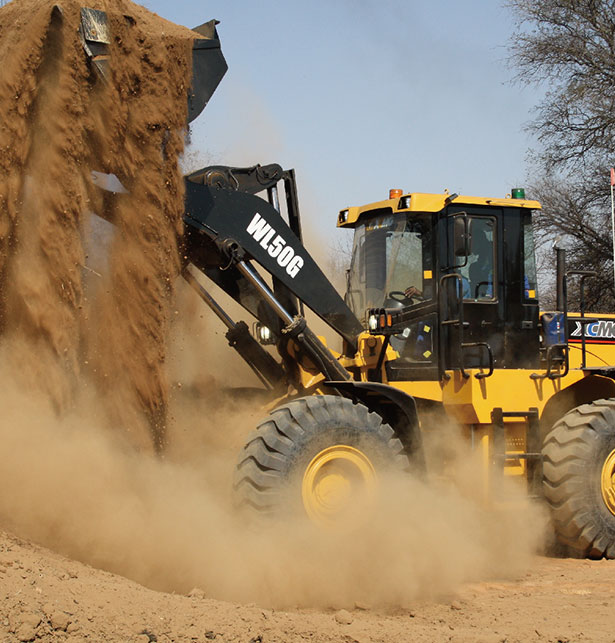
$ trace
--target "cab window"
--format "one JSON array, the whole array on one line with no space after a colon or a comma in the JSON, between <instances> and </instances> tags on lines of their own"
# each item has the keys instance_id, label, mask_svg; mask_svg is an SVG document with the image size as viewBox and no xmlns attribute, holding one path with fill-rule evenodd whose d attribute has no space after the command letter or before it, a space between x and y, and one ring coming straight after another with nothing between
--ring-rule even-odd
<instances>
[{"instance_id":1,"label":"cab window","mask_svg":"<svg viewBox=\"0 0 615 643\"><path fill-rule=\"evenodd\" d=\"M496 221L491 217L470 217L471 240L470 251L466 264L455 269L462 278L464 300L473 301L493 301L496 297L496 286L497 282L496 273L495 241Z\"/></svg>"}]
</instances>

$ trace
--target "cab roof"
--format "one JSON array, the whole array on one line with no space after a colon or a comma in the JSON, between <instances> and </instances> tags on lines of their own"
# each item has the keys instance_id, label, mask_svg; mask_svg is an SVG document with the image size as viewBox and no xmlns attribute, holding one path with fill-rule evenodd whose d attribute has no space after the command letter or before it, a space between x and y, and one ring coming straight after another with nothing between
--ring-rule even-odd
<instances>
[{"instance_id":1,"label":"cab roof","mask_svg":"<svg viewBox=\"0 0 615 643\"><path fill-rule=\"evenodd\" d=\"M354 227L362 215L375 211L384 214L386 210L391 214L402 212L440 212L447 206L453 204L457 206L461 205L476 206L508 207L532 209L541 209L541 205L538 201L525 199L511 198L489 198L449 194L407 193L397 197L361 206L351 206L339 212L337 223L337 227Z\"/></svg>"}]
</instances>

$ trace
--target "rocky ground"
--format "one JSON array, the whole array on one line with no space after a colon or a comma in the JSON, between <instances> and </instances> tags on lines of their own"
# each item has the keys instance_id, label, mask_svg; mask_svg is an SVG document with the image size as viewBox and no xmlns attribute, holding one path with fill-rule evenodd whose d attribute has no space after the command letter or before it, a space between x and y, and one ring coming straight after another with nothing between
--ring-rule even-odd
<instances>
[{"instance_id":1,"label":"rocky ground","mask_svg":"<svg viewBox=\"0 0 615 643\"><path fill-rule=\"evenodd\" d=\"M95 641L176 642L207 641L254 643L298 641L358 643L401 641L544 641L557 642L574 641L611 642L615 640L615 615L613 609L615 593L615 561L562 560L536 557L530 571L512 581L475 583L462 586L457 593L435 602L417 601L410 605L375 610L369 605L356 605L354 610L316 610L302 609L282 611L212 600L196 587L188 596L155 592L127 579L72 561L43 548L0 531L0 641L8 643L23 641Z\"/></svg>"}]
</instances>

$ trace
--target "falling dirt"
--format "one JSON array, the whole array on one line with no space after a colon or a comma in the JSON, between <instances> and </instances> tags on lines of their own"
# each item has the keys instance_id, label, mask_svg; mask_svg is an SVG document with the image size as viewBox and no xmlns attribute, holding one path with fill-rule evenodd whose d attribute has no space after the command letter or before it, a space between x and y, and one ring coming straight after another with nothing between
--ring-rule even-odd
<instances>
[{"instance_id":1,"label":"falling dirt","mask_svg":"<svg viewBox=\"0 0 615 643\"><path fill-rule=\"evenodd\" d=\"M249 627L228 626L222 640L294 640L297 628L311 631L300 614L278 636L261 634L249 602L271 609L320 608L316 640L362 640L392 640L370 625L363 633L338 629L365 620L350 610L406 610L404 620L419 600L448 601L470 583L520 578L531 564L543 532L544 516L514 487L504 489L508 501L494 508L483 505L481 469L469 453L449 440L455 475L430 483L408 477L383 480L379 509L358 532L321 533L298 519L265 531L248 529L233 511L230 494L233 465L238 450L258 416L251 402L223 392L225 383L241 384L238 364L225 357L226 346L214 323L176 283L180 265L178 242L182 232L183 184L177 163L183 147L193 34L126 0L98 0L87 5L108 12L112 36L109 78L103 83L85 58L78 34L80 4L70 0L55 4L41 0L14 0L0 10L0 316L0 490L0 527L16 536L0 536L0 635L9 640L59 640L65 632L75 640L157 640L186 640L219 637L214 630L182 631L136 617L117 629L92 625L100 615L117 616L130 600L147 612L160 601L190 613L195 607L225 614L241 611ZM38 549L16 537L34 541L74 560L124 576L158 592L192 593L193 599L157 594ZM116 194L98 189L92 171L116 175L124 188ZM190 629L189 619L154 609L160 621L177 619L180 627ZM82 591L98 616L77 611ZM397 623L390 633L403 641L404 625ZM58 582L84 576L90 586ZM164 458L153 455L165 443ZM91 586L105 587L93 598Z\"/></svg>"},{"instance_id":2,"label":"falling dirt","mask_svg":"<svg viewBox=\"0 0 615 643\"><path fill-rule=\"evenodd\" d=\"M24 383L46 394L61 414L73 405L84 375L98 388L111 425L124 428L139 448L163 444L169 390L164 367L173 284L179 270L178 239L182 232L183 182L178 166L186 124L187 94L191 79L191 49L194 33L163 20L128 1L112 0L89 3L90 8L107 10L112 38L107 82L87 62L78 33L81 4L70 0L57 5L39 0L15 0L0 11L0 52L3 62L0 97L1 128L0 133L0 231L3 341L5 356ZM84 289L84 229L93 212L113 222L117 228L109 249L108 270L96 288ZM93 184L92 170L118 176L127 191L119 194L101 191Z\"/></svg>"}]
</instances>

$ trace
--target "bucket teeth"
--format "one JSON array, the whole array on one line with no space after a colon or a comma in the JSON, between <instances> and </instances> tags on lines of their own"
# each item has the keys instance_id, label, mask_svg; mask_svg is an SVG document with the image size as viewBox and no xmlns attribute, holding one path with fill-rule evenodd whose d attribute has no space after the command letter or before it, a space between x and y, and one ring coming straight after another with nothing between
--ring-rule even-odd
<instances>
[{"instance_id":1,"label":"bucket teeth","mask_svg":"<svg viewBox=\"0 0 615 643\"><path fill-rule=\"evenodd\" d=\"M109 28L106 13L102 11L89 8L81 8L81 16L80 33L82 44L87 55L90 59L101 76L106 79L108 72L109 49L110 39Z\"/></svg>"}]
</instances>

